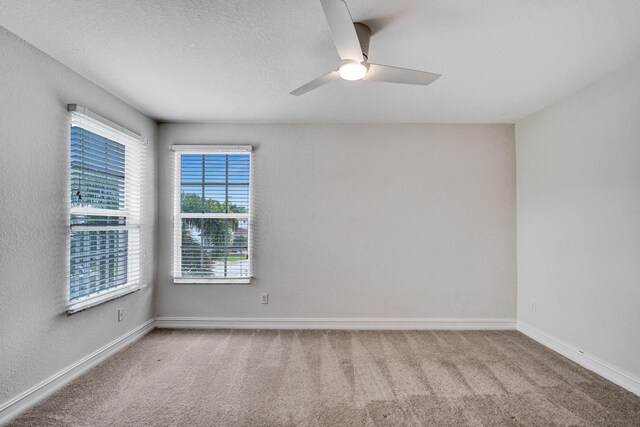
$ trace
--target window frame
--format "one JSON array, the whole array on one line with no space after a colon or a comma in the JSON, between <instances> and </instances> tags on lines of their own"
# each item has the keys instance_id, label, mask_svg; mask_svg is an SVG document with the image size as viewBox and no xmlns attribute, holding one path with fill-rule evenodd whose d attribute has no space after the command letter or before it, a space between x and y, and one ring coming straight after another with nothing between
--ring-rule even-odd
<instances>
[{"instance_id":1,"label":"window frame","mask_svg":"<svg viewBox=\"0 0 640 427\"><path fill-rule=\"evenodd\" d=\"M249 284L254 276L253 271L252 243L253 239L253 190L254 184L253 145L225 145L213 144L191 145L177 144L171 146L174 164L174 194L173 229L174 237L172 278L174 284L218 284L222 285ZM181 189L182 185L181 168L181 158L182 154L201 155L213 154L220 155L233 155L244 154L249 156L248 214L237 213L181 213ZM248 223L247 234L247 251L248 271L247 276L241 277L181 277L182 263L182 218L242 219L246 219Z\"/></svg>"},{"instance_id":2,"label":"window frame","mask_svg":"<svg viewBox=\"0 0 640 427\"><path fill-rule=\"evenodd\" d=\"M124 207L120 209L110 209L72 206L72 199L68 196L68 216L67 263L68 273L66 282L67 314L73 314L137 291L144 287L143 280L142 231L141 224L143 207L142 190L143 165L147 140L141 136L77 104L69 104L67 108L70 113L69 122L69 132L74 125L119 144L125 147ZM92 231L105 231L109 230L122 230L135 231L127 235L127 279L126 283L92 293L72 300L71 283L71 236L73 232ZM117 217L127 217L127 225L72 225L73 215ZM71 164L71 156L72 134L68 133L69 167L68 178L72 179ZM67 191L72 191L71 181L68 181ZM138 171L138 176L132 176L133 170Z\"/></svg>"}]
</instances>

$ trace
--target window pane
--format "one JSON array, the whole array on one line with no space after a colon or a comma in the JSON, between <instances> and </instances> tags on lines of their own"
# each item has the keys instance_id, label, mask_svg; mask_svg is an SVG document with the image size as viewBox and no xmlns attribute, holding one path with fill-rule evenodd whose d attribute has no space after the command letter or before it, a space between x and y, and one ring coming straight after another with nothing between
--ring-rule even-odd
<instances>
[{"instance_id":1,"label":"window pane","mask_svg":"<svg viewBox=\"0 0 640 427\"><path fill-rule=\"evenodd\" d=\"M206 185L204 190L205 192L205 205L202 213L225 213L226 185Z\"/></svg>"},{"instance_id":2,"label":"window pane","mask_svg":"<svg viewBox=\"0 0 640 427\"><path fill-rule=\"evenodd\" d=\"M228 212L237 213L248 213L249 209L249 185L230 185L228 192Z\"/></svg>"},{"instance_id":3,"label":"window pane","mask_svg":"<svg viewBox=\"0 0 640 427\"><path fill-rule=\"evenodd\" d=\"M203 155L198 155L185 154L181 156L181 181L183 184L196 183L200 184L203 179Z\"/></svg>"},{"instance_id":4,"label":"window pane","mask_svg":"<svg viewBox=\"0 0 640 427\"><path fill-rule=\"evenodd\" d=\"M124 209L125 173L125 149L124 145L111 140L76 126L72 126L71 131L71 207L84 207L119 210Z\"/></svg>"},{"instance_id":5,"label":"window pane","mask_svg":"<svg viewBox=\"0 0 640 427\"><path fill-rule=\"evenodd\" d=\"M236 155L228 155L229 173L229 177L228 182L234 184L244 184L248 185L250 176L250 159L249 155L245 154L240 154Z\"/></svg>"},{"instance_id":6,"label":"window pane","mask_svg":"<svg viewBox=\"0 0 640 427\"><path fill-rule=\"evenodd\" d=\"M227 166L227 155L221 154L208 154L203 156L204 158L204 170L205 182L209 184L223 184L226 182Z\"/></svg>"},{"instance_id":7,"label":"window pane","mask_svg":"<svg viewBox=\"0 0 640 427\"><path fill-rule=\"evenodd\" d=\"M181 189L181 212L190 213L201 213L203 210L202 185L183 185Z\"/></svg>"},{"instance_id":8,"label":"window pane","mask_svg":"<svg viewBox=\"0 0 640 427\"><path fill-rule=\"evenodd\" d=\"M184 153L181 157L181 212L186 213L249 213L249 200L250 158L248 154L229 155L221 154L188 155Z\"/></svg>"},{"instance_id":9,"label":"window pane","mask_svg":"<svg viewBox=\"0 0 640 427\"><path fill-rule=\"evenodd\" d=\"M191 218L182 220L182 244L181 251L182 277L247 277L249 273L248 256L248 238L249 222L245 219L226 219Z\"/></svg>"},{"instance_id":10,"label":"window pane","mask_svg":"<svg viewBox=\"0 0 640 427\"><path fill-rule=\"evenodd\" d=\"M127 283L128 239L129 241L128 230L110 230L106 231L71 231L70 264L70 300L74 300L97 292L107 290Z\"/></svg>"}]
</instances>

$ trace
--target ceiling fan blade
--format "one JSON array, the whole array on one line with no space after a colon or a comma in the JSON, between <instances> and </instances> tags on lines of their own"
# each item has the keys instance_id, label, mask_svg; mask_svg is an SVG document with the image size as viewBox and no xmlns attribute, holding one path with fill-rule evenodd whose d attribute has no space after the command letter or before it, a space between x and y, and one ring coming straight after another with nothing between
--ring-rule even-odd
<instances>
[{"instance_id":1,"label":"ceiling fan blade","mask_svg":"<svg viewBox=\"0 0 640 427\"><path fill-rule=\"evenodd\" d=\"M364 61L362 50L353 22L346 3L342 0L321 0L321 2L332 36L340 57L343 60L353 60L359 62Z\"/></svg>"},{"instance_id":2,"label":"ceiling fan blade","mask_svg":"<svg viewBox=\"0 0 640 427\"><path fill-rule=\"evenodd\" d=\"M313 80L310 82L294 90L290 94L295 96L299 96L315 89L332 81L336 80L340 78L338 71L333 71Z\"/></svg>"},{"instance_id":3,"label":"ceiling fan blade","mask_svg":"<svg viewBox=\"0 0 640 427\"><path fill-rule=\"evenodd\" d=\"M363 80L408 84L417 85L428 85L438 79L442 75L432 73L395 67L383 65L369 64L369 69Z\"/></svg>"}]
</instances>

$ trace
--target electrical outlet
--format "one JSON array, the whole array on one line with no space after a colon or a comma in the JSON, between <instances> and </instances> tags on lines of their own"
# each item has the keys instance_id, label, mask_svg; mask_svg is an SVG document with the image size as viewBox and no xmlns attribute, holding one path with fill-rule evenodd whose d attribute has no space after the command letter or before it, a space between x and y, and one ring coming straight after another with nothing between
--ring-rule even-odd
<instances>
[{"instance_id":1,"label":"electrical outlet","mask_svg":"<svg viewBox=\"0 0 640 427\"><path fill-rule=\"evenodd\" d=\"M537 307L536 308L536 303L535 301L531 301L531 311L534 313L536 313Z\"/></svg>"},{"instance_id":2,"label":"electrical outlet","mask_svg":"<svg viewBox=\"0 0 640 427\"><path fill-rule=\"evenodd\" d=\"M262 293L261 296L261 303L264 304L268 304L269 302L269 294L267 293Z\"/></svg>"},{"instance_id":3,"label":"electrical outlet","mask_svg":"<svg viewBox=\"0 0 640 427\"><path fill-rule=\"evenodd\" d=\"M119 308L118 311L118 322L120 322L124 320L124 310L123 308Z\"/></svg>"}]
</instances>

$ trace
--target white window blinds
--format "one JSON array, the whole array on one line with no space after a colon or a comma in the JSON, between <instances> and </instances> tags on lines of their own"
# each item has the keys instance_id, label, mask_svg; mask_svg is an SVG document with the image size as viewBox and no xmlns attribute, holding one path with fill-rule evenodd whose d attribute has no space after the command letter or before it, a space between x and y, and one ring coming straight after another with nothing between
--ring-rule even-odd
<instances>
[{"instance_id":1,"label":"white window blinds","mask_svg":"<svg viewBox=\"0 0 640 427\"><path fill-rule=\"evenodd\" d=\"M138 136L76 105L69 105L71 112L70 165L70 213L69 312L78 311L138 289L142 281L141 254L141 232L142 202L141 181L146 145Z\"/></svg>"},{"instance_id":2,"label":"white window blinds","mask_svg":"<svg viewBox=\"0 0 640 427\"><path fill-rule=\"evenodd\" d=\"M248 283L251 276L251 205L252 155L251 146L186 146L174 145L176 180L174 239L175 243L174 262L174 281L178 283Z\"/></svg>"}]
</instances>

